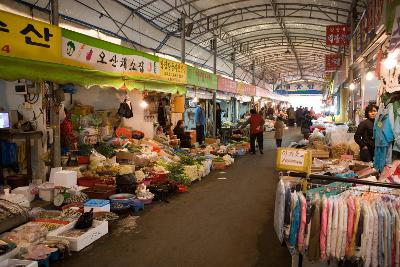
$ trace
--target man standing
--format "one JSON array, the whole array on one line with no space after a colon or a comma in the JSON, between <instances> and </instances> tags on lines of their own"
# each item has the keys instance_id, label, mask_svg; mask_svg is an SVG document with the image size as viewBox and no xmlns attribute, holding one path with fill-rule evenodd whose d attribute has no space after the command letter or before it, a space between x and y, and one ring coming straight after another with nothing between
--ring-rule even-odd
<instances>
[{"instance_id":1,"label":"man standing","mask_svg":"<svg viewBox=\"0 0 400 267\"><path fill-rule=\"evenodd\" d=\"M291 105L287 110L288 122L289 126L294 126L294 124L296 116L294 108Z\"/></svg>"},{"instance_id":2,"label":"man standing","mask_svg":"<svg viewBox=\"0 0 400 267\"><path fill-rule=\"evenodd\" d=\"M248 126L246 125L250 125L250 144L251 148L250 151L252 154L256 154L255 145L256 139L257 141L259 150L261 154L265 154L263 152L263 134L265 121L263 117L259 114L258 115L255 109L251 109L250 112L250 117L241 128Z\"/></svg>"},{"instance_id":3,"label":"man standing","mask_svg":"<svg viewBox=\"0 0 400 267\"><path fill-rule=\"evenodd\" d=\"M205 116L204 105L205 104L201 103L197 105L195 112L196 133L196 140L199 144L199 145L203 143L205 139L204 133L205 127Z\"/></svg>"}]
</instances>

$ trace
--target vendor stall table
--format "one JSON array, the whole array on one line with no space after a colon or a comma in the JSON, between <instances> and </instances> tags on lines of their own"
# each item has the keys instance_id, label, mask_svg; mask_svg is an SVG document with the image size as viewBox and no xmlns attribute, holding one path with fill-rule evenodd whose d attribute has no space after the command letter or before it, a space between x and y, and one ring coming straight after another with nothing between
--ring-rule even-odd
<instances>
[{"instance_id":1,"label":"vendor stall table","mask_svg":"<svg viewBox=\"0 0 400 267\"><path fill-rule=\"evenodd\" d=\"M32 131L24 132L16 130L8 130L6 131L0 131L0 140L7 141L9 141L13 139L24 139L25 141L27 165L27 178L26 183L27 183L32 180L32 176L31 151L31 140L37 138L41 138L43 134L41 131ZM6 182L3 175L3 168L4 167L0 166L0 178L2 179L3 183L3 184L7 184L7 180Z\"/></svg>"}]
</instances>

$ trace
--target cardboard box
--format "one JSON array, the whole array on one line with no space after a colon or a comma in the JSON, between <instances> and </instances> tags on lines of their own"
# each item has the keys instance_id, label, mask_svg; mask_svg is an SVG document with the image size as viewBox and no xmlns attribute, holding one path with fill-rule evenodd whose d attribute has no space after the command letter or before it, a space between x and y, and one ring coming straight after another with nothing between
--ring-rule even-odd
<instances>
[{"instance_id":1,"label":"cardboard box","mask_svg":"<svg viewBox=\"0 0 400 267\"><path fill-rule=\"evenodd\" d=\"M205 138L205 144L207 145L216 144L218 143L218 139L216 138Z\"/></svg>"},{"instance_id":2,"label":"cardboard box","mask_svg":"<svg viewBox=\"0 0 400 267\"><path fill-rule=\"evenodd\" d=\"M121 151L116 153L116 161L121 164L130 164L134 165L135 163L135 161L136 155L132 153L128 152Z\"/></svg>"},{"instance_id":3,"label":"cardboard box","mask_svg":"<svg viewBox=\"0 0 400 267\"><path fill-rule=\"evenodd\" d=\"M330 156L330 155L329 151L313 149L307 149L312 152L311 153L313 158L329 158Z\"/></svg>"}]
</instances>

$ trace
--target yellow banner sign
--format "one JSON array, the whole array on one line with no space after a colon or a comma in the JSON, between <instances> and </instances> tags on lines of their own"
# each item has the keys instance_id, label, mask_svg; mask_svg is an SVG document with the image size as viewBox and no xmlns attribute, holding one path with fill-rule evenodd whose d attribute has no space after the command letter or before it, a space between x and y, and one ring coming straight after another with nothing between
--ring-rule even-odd
<instances>
[{"instance_id":1,"label":"yellow banner sign","mask_svg":"<svg viewBox=\"0 0 400 267\"><path fill-rule=\"evenodd\" d=\"M166 59L160 58L160 76L165 80L176 83L180 83L183 84L187 82L187 66L184 64Z\"/></svg>"},{"instance_id":2,"label":"yellow banner sign","mask_svg":"<svg viewBox=\"0 0 400 267\"><path fill-rule=\"evenodd\" d=\"M56 63L60 62L61 56L61 32L60 28L52 25L17 15L5 12L0 10L0 55L5 56L15 57Z\"/></svg>"},{"instance_id":3,"label":"yellow banner sign","mask_svg":"<svg viewBox=\"0 0 400 267\"><path fill-rule=\"evenodd\" d=\"M277 153L276 166L277 170L292 171L296 171L308 173L310 172L312 161L312 156L310 151L301 149L289 148L278 148Z\"/></svg>"}]
</instances>

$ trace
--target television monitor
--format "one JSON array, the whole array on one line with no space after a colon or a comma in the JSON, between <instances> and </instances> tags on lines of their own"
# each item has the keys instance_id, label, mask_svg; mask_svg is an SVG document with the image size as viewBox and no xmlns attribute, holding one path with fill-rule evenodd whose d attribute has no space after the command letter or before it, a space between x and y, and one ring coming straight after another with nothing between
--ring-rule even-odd
<instances>
[{"instance_id":1,"label":"television monitor","mask_svg":"<svg viewBox=\"0 0 400 267\"><path fill-rule=\"evenodd\" d=\"M0 112L0 129L9 129L10 127L10 117L8 112Z\"/></svg>"}]
</instances>

